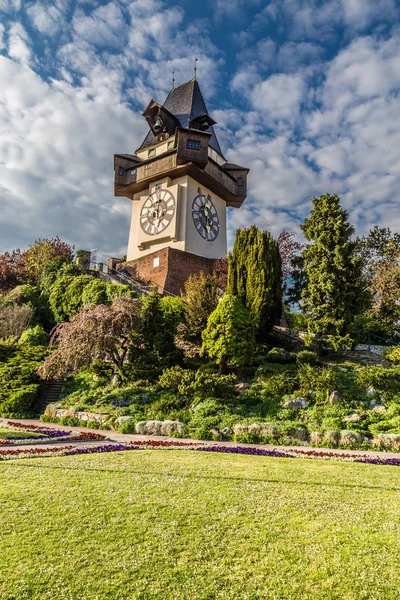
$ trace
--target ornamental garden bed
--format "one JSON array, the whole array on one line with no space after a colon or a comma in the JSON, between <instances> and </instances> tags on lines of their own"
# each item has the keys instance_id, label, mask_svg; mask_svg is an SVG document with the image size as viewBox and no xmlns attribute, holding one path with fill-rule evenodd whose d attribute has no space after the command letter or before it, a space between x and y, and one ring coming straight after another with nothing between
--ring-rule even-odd
<instances>
[{"instance_id":1,"label":"ornamental garden bed","mask_svg":"<svg viewBox=\"0 0 400 600\"><path fill-rule=\"evenodd\" d=\"M0 445L8 445L47 444L50 442L73 441L104 440L107 438L103 435L86 431L70 431L58 430L53 428L41 427L30 424L26 424L22 422L8 421L2 425L0 432Z\"/></svg>"}]
</instances>

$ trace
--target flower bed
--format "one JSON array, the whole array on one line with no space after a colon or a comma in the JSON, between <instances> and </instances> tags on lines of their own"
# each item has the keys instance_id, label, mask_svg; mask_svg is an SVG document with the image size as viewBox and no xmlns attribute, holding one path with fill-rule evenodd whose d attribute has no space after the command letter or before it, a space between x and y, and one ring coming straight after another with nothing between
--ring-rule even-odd
<instances>
[{"instance_id":1,"label":"flower bed","mask_svg":"<svg viewBox=\"0 0 400 600\"><path fill-rule=\"evenodd\" d=\"M392 457L371 456L364 454L347 454L326 450L303 450L299 449L283 450L275 448L269 449L258 448L249 446L223 446L217 445L209 446L204 444L157 440L136 441L125 444L109 444L87 447L76 447L72 446L48 448L20 449L14 449L0 450L0 460L4 460L16 458L33 458L39 456L66 456L96 453L100 453L147 449L167 448L172 449L184 449L193 451L212 452L231 454L236 454L296 459L301 458L344 461L392 466L400 466L400 458Z\"/></svg>"},{"instance_id":2,"label":"flower bed","mask_svg":"<svg viewBox=\"0 0 400 600\"><path fill-rule=\"evenodd\" d=\"M27 435L0 440L0 445L22 445L34 441L35 444L43 444L48 443L56 439L58 441L70 441L93 440L102 440L107 439L103 435L95 433L85 432L66 431L22 423L21 422L7 421L7 426L16 430L22 430L26 432L32 431L32 433L39 434L44 437L31 436Z\"/></svg>"}]
</instances>

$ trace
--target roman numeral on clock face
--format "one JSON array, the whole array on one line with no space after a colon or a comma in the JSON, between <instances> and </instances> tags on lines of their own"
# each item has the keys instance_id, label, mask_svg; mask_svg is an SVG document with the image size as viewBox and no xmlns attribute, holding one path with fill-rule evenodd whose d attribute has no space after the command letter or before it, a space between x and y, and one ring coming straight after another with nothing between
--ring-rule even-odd
<instances>
[{"instance_id":1,"label":"roman numeral on clock face","mask_svg":"<svg viewBox=\"0 0 400 600\"><path fill-rule=\"evenodd\" d=\"M210 198L200 194L194 198L192 205L192 216L195 227L199 234L207 241L214 241L218 235L219 231L219 220L217 211L213 203Z\"/></svg>"},{"instance_id":2,"label":"roman numeral on clock face","mask_svg":"<svg viewBox=\"0 0 400 600\"><path fill-rule=\"evenodd\" d=\"M140 225L142 230L148 235L157 235L166 229L173 219L175 212L175 199L172 193L166 189L158 189L147 198L142 207L140 214Z\"/></svg>"}]
</instances>

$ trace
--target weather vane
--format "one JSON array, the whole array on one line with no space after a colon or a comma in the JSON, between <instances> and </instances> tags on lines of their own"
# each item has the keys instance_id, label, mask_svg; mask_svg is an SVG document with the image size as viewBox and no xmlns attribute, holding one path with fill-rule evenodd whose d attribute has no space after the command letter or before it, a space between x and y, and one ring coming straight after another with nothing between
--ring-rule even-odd
<instances>
[{"instance_id":1,"label":"weather vane","mask_svg":"<svg viewBox=\"0 0 400 600\"><path fill-rule=\"evenodd\" d=\"M197 61L198 61L197 57L195 57L194 66L194 80L198 79L197 78Z\"/></svg>"},{"instance_id":2,"label":"weather vane","mask_svg":"<svg viewBox=\"0 0 400 600\"><path fill-rule=\"evenodd\" d=\"M175 85L175 84L174 69L172 72L172 89L174 89Z\"/></svg>"}]
</instances>

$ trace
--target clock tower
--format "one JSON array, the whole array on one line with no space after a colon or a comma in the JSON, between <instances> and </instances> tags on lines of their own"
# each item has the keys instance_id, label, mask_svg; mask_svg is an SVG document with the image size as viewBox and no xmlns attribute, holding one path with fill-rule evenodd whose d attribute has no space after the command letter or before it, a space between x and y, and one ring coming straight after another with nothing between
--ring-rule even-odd
<instances>
[{"instance_id":1,"label":"clock tower","mask_svg":"<svg viewBox=\"0 0 400 600\"><path fill-rule=\"evenodd\" d=\"M223 155L214 130L215 121L209 115L197 81L193 79L171 90L163 106L152 99L143 114L149 126L149 132L135 154L114 154L115 186L115 195L127 197L132 201L132 213L127 258L124 268L136 277L156 283L161 290L178 294L190 274L201 271L212 272L215 260L226 254L226 210L228 206L239 208L246 197L246 182L249 169L226 161Z\"/></svg>"}]
</instances>

